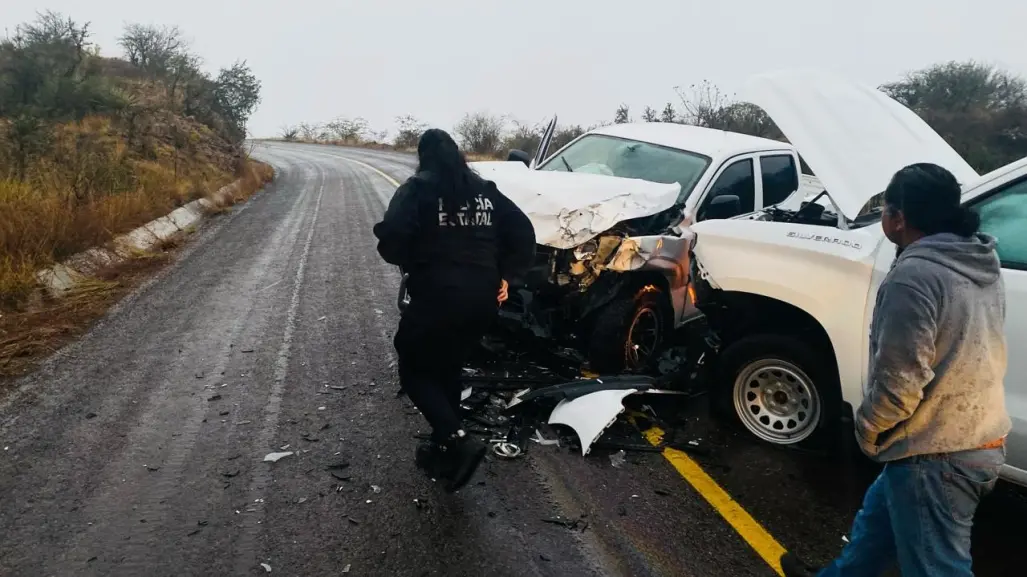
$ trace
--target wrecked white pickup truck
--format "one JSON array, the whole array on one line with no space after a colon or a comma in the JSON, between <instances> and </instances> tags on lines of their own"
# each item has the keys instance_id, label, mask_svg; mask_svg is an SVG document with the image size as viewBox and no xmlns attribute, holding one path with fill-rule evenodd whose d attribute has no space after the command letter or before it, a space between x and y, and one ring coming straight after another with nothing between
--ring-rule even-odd
<instances>
[{"instance_id":1,"label":"wrecked white pickup truck","mask_svg":"<svg viewBox=\"0 0 1027 577\"><path fill-rule=\"evenodd\" d=\"M596 129L577 138L543 161L556 123L553 118L533 159L521 151L513 151L508 161L470 163L479 174L492 181L527 214L535 226L539 258L523 284L515 289L500 313L507 325L531 331L535 336L556 340L583 353L592 370L605 373L651 368L671 331L699 316L687 293L691 236L688 227L693 221L727 218L806 196L817 181L801 174L797 151L787 143L700 127L666 123L617 124Z\"/></svg>"},{"instance_id":2,"label":"wrecked white pickup truck","mask_svg":"<svg viewBox=\"0 0 1027 577\"><path fill-rule=\"evenodd\" d=\"M880 92L822 72L781 72L757 77L745 88L745 99L762 107L801 151L826 188L819 201L806 204L798 210L772 208L729 220L694 225L693 272L696 303L722 340L714 391L719 407L761 440L780 445L832 438L835 425L862 402L869 363L869 331L878 288L894 259L896 249L884 236L876 201L896 170L914 162L932 162L948 168L964 185L963 201L981 215L982 231L996 237L1007 295L1006 337L1010 354L1005 386L1007 407L1015 425L1008 439L1005 478L1027 485L1027 357L1021 353L1027 350L1027 158L980 177L941 137L912 112Z\"/></svg>"}]
</instances>

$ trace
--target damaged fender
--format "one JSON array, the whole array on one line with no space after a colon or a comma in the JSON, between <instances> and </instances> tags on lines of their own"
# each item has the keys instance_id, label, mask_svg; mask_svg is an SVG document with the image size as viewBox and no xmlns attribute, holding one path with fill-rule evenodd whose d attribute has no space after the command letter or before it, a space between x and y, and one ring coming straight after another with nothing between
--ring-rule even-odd
<instances>
[{"instance_id":1,"label":"damaged fender","mask_svg":"<svg viewBox=\"0 0 1027 577\"><path fill-rule=\"evenodd\" d=\"M637 392L637 389L624 389L622 390L602 390L572 399L562 399L551 414L548 423L568 426L576 432L579 437L583 457L587 455L592 445L599 437L616 419L618 415L624 411L623 399Z\"/></svg>"}]
</instances>

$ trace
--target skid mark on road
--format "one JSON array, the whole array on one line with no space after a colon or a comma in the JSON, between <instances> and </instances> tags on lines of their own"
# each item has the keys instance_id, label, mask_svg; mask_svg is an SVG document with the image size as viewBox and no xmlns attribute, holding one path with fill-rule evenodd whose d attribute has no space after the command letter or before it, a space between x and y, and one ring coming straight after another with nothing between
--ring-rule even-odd
<instances>
[{"instance_id":1,"label":"skid mark on road","mask_svg":"<svg viewBox=\"0 0 1027 577\"><path fill-rule=\"evenodd\" d=\"M735 530L778 574L784 576L780 564L780 558L786 551L773 537L693 460L684 452L665 447L662 454L678 472ZM643 433L648 442L654 446L661 445L665 432L654 426Z\"/></svg>"},{"instance_id":2,"label":"skid mark on road","mask_svg":"<svg viewBox=\"0 0 1027 577\"><path fill-rule=\"evenodd\" d=\"M255 445L259 453L264 448L270 447L272 437L277 427L282 397L289 370L289 360L306 269L326 185L326 176L323 168L318 167L320 180L306 238L302 247L293 282L292 291L287 311L282 341L274 362L274 381L271 385L268 399L264 412L264 420ZM255 543L263 515L244 517L244 530L237 548L236 567L237 574L246 574L257 564ZM255 502L254 498L271 483L270 469L257 462L249 489L250 502Z\"/></svg>"}]
</instances>

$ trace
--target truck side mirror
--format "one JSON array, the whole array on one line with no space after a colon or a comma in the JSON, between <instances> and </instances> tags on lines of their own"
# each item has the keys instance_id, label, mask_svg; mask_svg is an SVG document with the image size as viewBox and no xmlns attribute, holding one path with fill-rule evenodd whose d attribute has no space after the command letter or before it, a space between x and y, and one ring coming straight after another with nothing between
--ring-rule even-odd
<instances>
[{"instance_id":1,"label":"truck side mirror","mask_svg":"<svg viewBox=\"0 0 1027 577\"><path fill-rule=\"evenodd\" d=\"M712 198L706 210L704 216L704 220L719 219L727 219L741 214L740 198L736 195L723 194Z\"/></svg>"},{"instance_id":2,"label":"truck side mirror","mask_svg":"<svg viewBox=\"0 0 1027 577\"><path fill-rule=\"evenodd\" d=\"M514 149L509 152L508 155L507 161L518 161L523 162L526 166L530 166L532 156L525 152L520 150Z\"/></svg>"}]
</instances>

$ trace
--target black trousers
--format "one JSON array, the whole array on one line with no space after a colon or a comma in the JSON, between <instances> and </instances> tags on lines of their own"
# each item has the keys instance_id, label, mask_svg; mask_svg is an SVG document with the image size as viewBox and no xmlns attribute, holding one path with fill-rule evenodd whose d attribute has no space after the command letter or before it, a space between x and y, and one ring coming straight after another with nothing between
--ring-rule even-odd
<instances>
[{"instance_id":1,"label":"black trousers","mask_svg":"<svg viewBox=\"0 0 1027 577\"><path fill-rule=\"evenodd\" d=\"M496 291L486 284L487 290L430 290L411 295L411 302L403 312L394 342L398 357L398 367L401 386L411 400L426 418L432 429L432 439L440 442L450 437L461 428L459 409L461 389L460 376L467 358L494 321L497 313Z\"/></svg>"}]
</instances>

